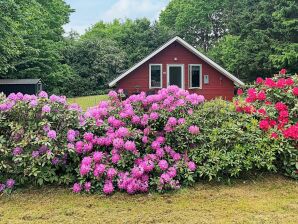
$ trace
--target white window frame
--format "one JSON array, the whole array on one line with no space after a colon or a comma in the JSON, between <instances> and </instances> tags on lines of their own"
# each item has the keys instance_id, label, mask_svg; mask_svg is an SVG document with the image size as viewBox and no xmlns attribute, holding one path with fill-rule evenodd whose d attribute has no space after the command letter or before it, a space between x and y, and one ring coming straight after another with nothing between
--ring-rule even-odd
<instances>
[{"instance_id":1,"label":"white window frame","mask_svg":"<svg viewBox=\"0 0 298 224\"><path fill-rule=\"evenodd\" d=\"M202 89L202 81L203 83L202 76L202 64L189 64L188 67L188 76L189 80L188 81L189 89ZM200 86L198 87L192 87L192 76L191 74L192 70L192 66L199 66L200 68Z\"/></svg>"},{"instance_id":2,"label":"white window frame","mask_svg":"<svg viewBox=\"0 0 298 224\"><path fill-rule=\"evenodd\" d=\"M181 79L182 84L181 87L182 85L181 89L185 89L185 85L184 72L184 64L167 64L167 87L170 86L170 82L169 84L170 78L170 67L181 67L181 73L182 71L181 76L182 76Z\"/></svg>"},{"instance_id":3,"label":"white window frame","mask_svg":"<svg viewBox=\"0 0 298 224\"><path fill-rule=\"evenodd\" d=\"M162 88L163 84L163 75L162 75L163 73L162 64L149 64L149 89ZM151 86L151 67L154 66L160 66L160 81L161 79L160 85L159 87L155 86Z\"/></svg>"}]
</instances>

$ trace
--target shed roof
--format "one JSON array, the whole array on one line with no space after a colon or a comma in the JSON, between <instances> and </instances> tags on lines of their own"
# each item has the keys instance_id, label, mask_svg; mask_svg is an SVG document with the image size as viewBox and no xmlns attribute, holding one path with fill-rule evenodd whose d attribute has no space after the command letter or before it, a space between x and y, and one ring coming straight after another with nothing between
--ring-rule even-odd
<instances>
[{"instance_id":1,"label":"shed roof","mask_svg":"<svg viewBox=\"0 0 298 224\"><path fill-rule=\"evenodd\" d=\"M0 79L0 85L10 85L19 84L17 85L26 84L36 84L40 82L42 80L40 79Z\"/></svg>"},{"instance_id":2,"label":"shed roof","mask_svg":"<svg viewBox=\"0 0 298 224\"><path fill-rule=\"evenodd\" d=\"M177 36L172 39L153 52L138 63L119 76L109 83L109 86L112 87L120 80L126 76L139 67L153 57L166 48L171 44L177 41L179 43L186 48L213 67L235 83L241 86L245 85L242 81L227 71L219 65L200 52L180 37Z\"/></svg>"}]
</instances>

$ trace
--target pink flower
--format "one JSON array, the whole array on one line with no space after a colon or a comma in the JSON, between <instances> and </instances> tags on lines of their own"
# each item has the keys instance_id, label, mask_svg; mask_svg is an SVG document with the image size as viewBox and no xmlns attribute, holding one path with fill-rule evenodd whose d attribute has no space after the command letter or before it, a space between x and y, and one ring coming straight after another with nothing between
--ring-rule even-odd
<instances>
[{"instance_id":1,"label":"pink flower","mask_svg":"<svg viewBox=\"0 0 298 224\"><path fill-rule=\"evenodd\" d=\"M109 179L113 179L117 174L117 173L116 169L112 168L109 168L107 171L107 176Z\"/></svg>"},{"instance_id":2,"label":"pink flower","mask_svg":"<svg viewBox=\"0 0 298 224\"><path fill-rule=\"evenodd\" d=\"M169 183L171 179L170 175L167 173L163 173L160 178L160 183L162 184Z\"/></svg>"},{"instance_id":3,"label":"pink flower","mask_svg":"<svg viewBox=\"0 0 298 224\"><path fill-rule=\"evenodd\" d=\"M93 134L89 132L85 132L87 133L84 133L84 139L87 141L91 142L93 139Z\"/></svg>"},{"instance_id":4,"label":"pink flower","mask_svg":"<svg viewBox=\"0 0 298 224\"><path fill-rule=\"evenodd\" d=\"M149 113L151 114L149 115L151 120L157 120L159 118L159 114L156 112L151 112L153 113Z\"/></svg>"},{"instance_id":5,"label":"pink flower","mask_svg":"<svg viewBox=\"0 0 298 224\"><path fill-rule=\"evenodd\" d=\"M110 181L106 181L103 188L103 192L107 195L109 195L109 194L113 193L114 189L113 183Z\"/></svg>"},{"instance_id":6,"label":"pink flower","mask_svg":"<svg viewBox=\"0 0 298 224\"><path fill-rule=\"evenodd\" d=\"M119 149L123 147L124 143L123 139L119 138L115 138L113 141L113 146L117 149Z\"/></svg>"},{"instance_id":7,"label":"pink flower","mask_svg":"<svg viewBox=\"0 0 298 224\"><path fill-rule=\"evenodd\" d=\"M108 94L109 97L112 98L117 98L118 96L117 92L115 91L110 91Z\"/></svg>"},{"instance_id":8,"label":"pink flower","mask_svg":"<svg viewBox=\"0 0 298 224\"><path fill-rule=\"evenodd\" d=\"M51 139L56 139L56 132L54 130L50 130L47 134L47 136Z\"/></svg>"},{"instance_id":9,"label":"pink flower","mask_svg":"<svg viewBox=\"0 0 298 224\"><path fill-rule=\"evenodd\" d=\"M126 141L124 145L124 148L128 151L135 152L136 151L136 147L135 142L131 141Z\"/></svg>"},{"instance_id":10,"label":"pink flower","mask_svg":"<svg viewBox=\"0 0 298 224\"><path fill-rule=\"evenodd\" d=\"M146 144L147 142L148 144L148 140L149 141L147 136L143 136L142 138L142 142Z\"/></svg>"},{"instance_id":11,"label":"pink flower","mask_svg":"<svg viewBox=\"0 0 298 224\"><path fill-rule=\"evenodd\" d=\"M200 130L198 129L200 128L194 125L193 125L191 126L190 126L188 130L190 134L195 135L199 134Z\"/></svg>"},{"instance_id":12,"label":"pink flower","mask_svg":"<svg viewBox=\"0 0 298 224\"><path fill-rule=\"evenodd\" d=\"M158 164L159 168L162 170L167 170L168 166L168 162L165 160L160 160Z\"/></svg>"},{"instance_id":13,"label":"pink flower","mask_svg":"<svg viewBox=\"0 0 298 224\"><path fill-rule=\"evenodd\" d=\"M43 98L48 98L48 94L44 91L41 91L38 95L38 97Z\"/></svg>"},{"instance_id":14,"label":"pink flower","mask_svg":"<svg viewBox=\"0 0 298 224\"><path fill-rule=\"evenodd\" d=\"M170 177L170 178L174 178L177 174L177 170L173 167L170 167L167 172Z\"/></svg>"},{"instance_id":15,"label":"pink flower","mask_svg":"<svg viewBox=\"0 0 298 224\"><path fill-rule=\"evenodd\" d=\"M67 138L69 142L74 142L75 141L76 133L74 130L69 130L67 133Z\"/></svg>"},{"instance_id":16,"label":"pink flower","mask_svg":"<svg viewBox=\"0 0 298 224\"><path fill-rule=\"evenodd\" d=\"M173 126L177 125L177 119L174 117L170 117L168 120L167 124L171 126Z\"/></svg>"},{"instance_id":17,"label":"pink flower","mask_svg":"<svg viewBox=\"0 0 298 224\"><path fill-rule=\"evenodd\" d=\"M129 134L129 130L128 129L124 127L120 127L116 132L116 135L120 138L127 137Z\"/></svg>"},{"instance_id":18,"label":"pink flower","mask_svg":"<svg viewBox=\"0 0 298 224\"><path fill-rule=\"evenodd\" d=\"M85 164L81 164L80 171L80 175L83 176L87 175L90 171L91 169L90 165Z\"/></svg>"},{"instance_id":19,"label":"pink flower","mask_svg":"<svg viewBox=\"0 0 298 224\"><path fill-rule=\"evenodd\" d=\"M78 141L77 143L76 141L75 148L77 153L82 153L83 151L83 147L84 143L82 141Z\"/></svg>"},{"instance_id":20,"label":"pink flower","mask_svg":"<svg viewBox=\"0 0 298 224\"><path fill-rule=\"evenodd\" d=\"M82 161L82 164L90 166L92 162L92 158L88 156L89 157L84 157Z\"/></svg>"},{"instance_id":21,"label":"pink flower","mask_svg":"<svg viewBox=\"0 0 298 224\"><path fill-rule=\"evenodd\" d=\"M97 177L105 172L105 168L106 168L104 164L96 164L94 170L94 176Z\"/></svg>"},{"instance_id":22,"label":"pink flower","mask_svg":"<svg viewBox=\"0 0 298 224\"><path fill-rule=\"evenodd\" d=\"M21 147L18 147L14 148L14 149L12 153L15 157L16 156L22 154L23 150Z\"/></svg>"},{"instance_id":23,"label":"pink flower","mask_svg":"<svg viewBox=\"0 0 298 224\"><path fill-rule=\"evenodd\" d=\"M75 193L79 193L82 189L81 185L79 183L75 183L73 186L73 192Z\"/></svg>"},{"instance_id":24,"label":"pink flower","mask_svg":"<svg viewBox=\"0 0 298 224\"><path fill-rule=\"evenodd\" d=\"M136 167L134 167L131 171L133 177L136 178L140 178L144 173L144 168L140 166Z\"/></svg>"},{"instance_id":25,"label":"pink flower","mask_svg":"<svg viewBox=\"0 0 298 224\"><path fill-rule=\"evenodd\" d=\"M185 123L186 122L184 118L179 118L178 121L179 126L180 125Z\"/></svg>"},{"instance_id":26,"label":"pink flower","mask_svg":"<svg viewBox=\"0 0 298 224\"><path fill-rule=\"evenodd\" d=\"M118 154L113 154L112 157L112 162L113 164L117 164L121 159L121 156Z\"/></svg>"},{"instance_id":27,"label":"pink flower","mask_svg":"<svg viewBox=\"0 0 298 224\"><path fill-rule=\"evenodd\" d=\"M45 113L50 113L51 109L50 105L46 104L48 105L44 105L42 108L42 112Z\"/></svg>"},{"instance_id":28,"label":"pink flower","mask_svg":"<svg viewBox=\"0 0 298 224\"><path fill-rule=\"evenodd\" d=\"M97 151L93 153L93 160L96 162L100 162L102 160L103 156L103 152L101 152Z\"/></svg>"},{"instance_id":29,"label":"pink flower","mask_svg":"<svg viewBox=\"0 0 298 224\"><path fill-rule=\"evenodd\" d=\"M91 187L91 182L86 182L84 185L85 191L88 192L90 191Z\"/></svg>"},{"instance_id":30,"label":"pink flower","mask_svg":"<svg viewBox=\"0 0 298 224\"><path fill-rule=\"evenodd\" d=\"M188 169L191 171L195 171L196 167L195 163L191 161L189 162L188 162L187 166L188 164Z\"/></svg>"},{"instance_id":31,"label":"pink flower","mask_svg":"<svg viewBox=\"0 0 298 224\"><path fill-rule=\"evenodd\" d=\"M8 179L6 182L6 187L9 189L13 188L13 187L15 184L15 180L11 179Z\"/></svg>"}]
</instances>

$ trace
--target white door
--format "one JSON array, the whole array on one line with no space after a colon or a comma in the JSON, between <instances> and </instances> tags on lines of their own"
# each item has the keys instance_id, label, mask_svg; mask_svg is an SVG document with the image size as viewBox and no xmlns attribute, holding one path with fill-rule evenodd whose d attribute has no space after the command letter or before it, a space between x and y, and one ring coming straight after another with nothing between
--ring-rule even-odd
<instances>
[{"instance_id":1,"label":"white door","mask_svg":"<svg viewBox=\"0 0 298 224\"><path fill-rule=\"evenodd\" d=\"M175 85L179 87L180 88L184 89L184 65L174 64L170 65L167 65L167 82L168 86L173 85Z\"/></svg>"}]
</instances>

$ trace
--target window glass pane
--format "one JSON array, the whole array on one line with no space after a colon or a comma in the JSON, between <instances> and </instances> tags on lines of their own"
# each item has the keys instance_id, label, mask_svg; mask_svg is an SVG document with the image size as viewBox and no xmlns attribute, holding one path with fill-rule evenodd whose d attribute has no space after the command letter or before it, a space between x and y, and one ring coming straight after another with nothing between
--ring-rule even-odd
<instances>
[{"instance_id":1,"label":"window glass pane","mask_svg":"<svg viewBox=\"0 0 298 224\"><path fill-rule=\"evenodd\" d=\"M151 65L151 87L161 87L161 66L159 65Z\"/></svg>"},{"instance_id":2,"label":"window glass pane","mask_svg":"<svg viewBox=\"0 0 298 224\"><path fill-rule=\"evenodd\" d=\"M201 67L199 66L191 66L191 85L189 86L194 87L200 87L200 73Z\"/></svg>"}]
</instances>

